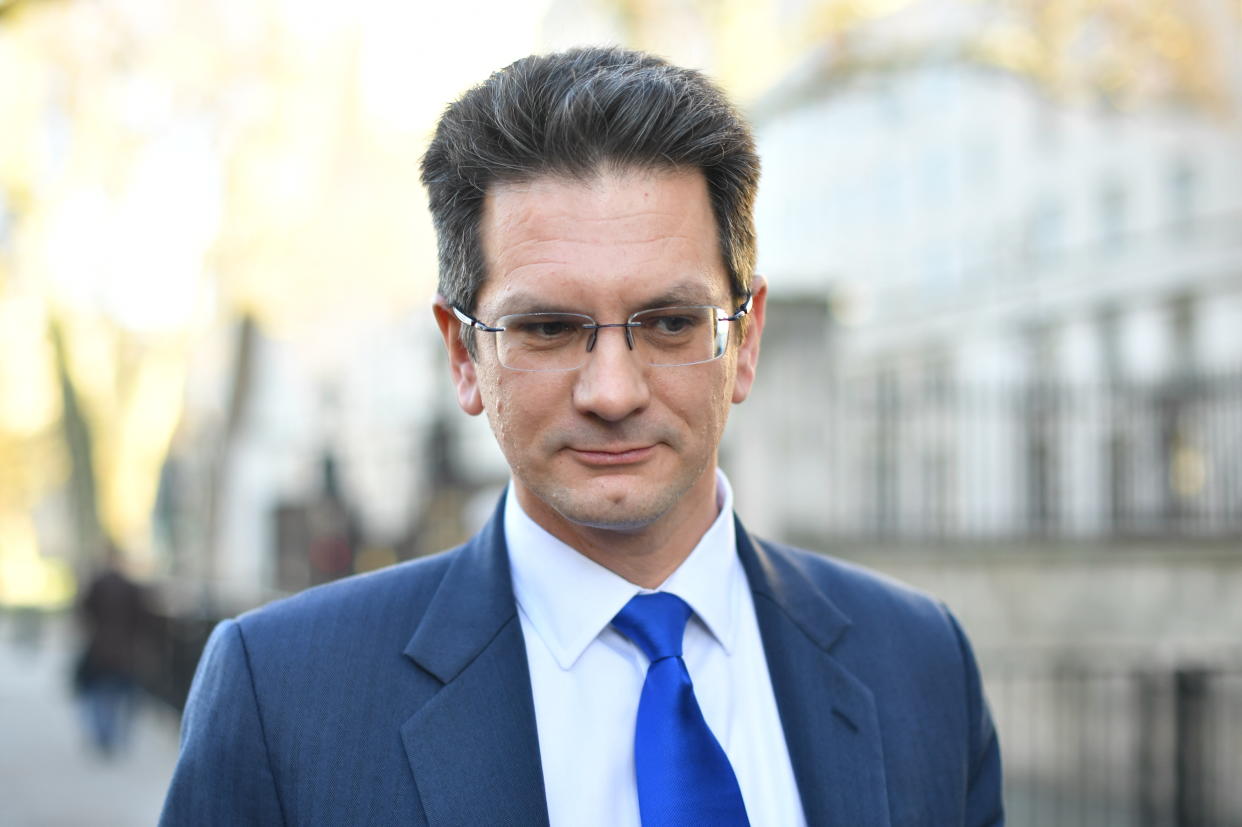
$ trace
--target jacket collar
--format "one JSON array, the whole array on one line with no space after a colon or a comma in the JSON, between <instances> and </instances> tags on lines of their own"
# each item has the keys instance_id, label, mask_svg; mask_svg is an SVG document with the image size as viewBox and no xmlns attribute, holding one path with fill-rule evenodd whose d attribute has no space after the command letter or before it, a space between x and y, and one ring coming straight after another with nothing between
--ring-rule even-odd
<instances>
[{"instance_id":1,"label":"jacket collar","mask_svg":"<svg viewBox=\"0 0 1242 827\"><path fill-rule=\"evenodd\" d=\"M548 818L526 652L513 596L501 517L504 497L488 525L462 548L448 568L404 654L444 685L401 726L401 734L428 825L505 823L547 825Z\"/></svg>"},{"instance_id":2,"label":"jacket collar","mask_svg":"<svg viewBox=\"0 0 1242 827\"><path fill-rule=\"evenodd\" d=\"M504 627L517 619L502 518L505 500L503 494L495 512L483 529L463 546L448 569L415 632L404 649L404 654L443 683L450 683L485 650Z\"/></svg>"},{"instance_id":3,"label":"jacket collar","mask_svg":"<svg viewBox=\"0 0 1242 827\"><path fill-rule=\"evenodd\" d=\"M873 693L833 653L852 623L821 587L826 578L816 578L808 568L809 561L777 546L768 547L753 540L738 521L737 528L738 552L752 589L757 618L787 746L808 824L848 827L887 827L890 823L881 733Z\"/></svg>"}]
</instances>

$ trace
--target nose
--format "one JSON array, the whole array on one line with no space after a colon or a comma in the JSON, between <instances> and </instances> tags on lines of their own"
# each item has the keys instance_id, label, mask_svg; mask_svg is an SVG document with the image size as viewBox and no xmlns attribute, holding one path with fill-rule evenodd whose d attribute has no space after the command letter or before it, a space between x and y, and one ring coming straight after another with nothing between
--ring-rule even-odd
<instances>
[{"instance_id":1,"label":"nose","mask_svg":"<svg viewBox=\"0 0 1242 827\"><path fill-rule=\"evenodd\" d=\"M595 345L587 356L585 364L577 370L573 394L574 407L583 414L593 415L610 422L617 422L645 408L651 397L646 373L649 368L628 345L624 327L598 329Z\"/></svg>"}]
</instances>

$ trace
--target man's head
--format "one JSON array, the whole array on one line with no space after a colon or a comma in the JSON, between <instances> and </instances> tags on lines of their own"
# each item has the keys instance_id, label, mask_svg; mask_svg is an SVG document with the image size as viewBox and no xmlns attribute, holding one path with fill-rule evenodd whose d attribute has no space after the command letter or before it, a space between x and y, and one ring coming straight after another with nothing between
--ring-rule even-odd
<instances>
[{"instance_id":1,"label":"man's head","mask_svg":"<svg viewBox=\"0 0 1242 827\"><path fill-rule=\"evenodd\" d=\"M479 230L485 197L498 183L520 183L543 177L586 179L609 169L698 170L705 177L723 259L735 299L749 293L755 257L753 205L759 177L759 163L750 129L717 87L700 73L674 66L652 55L616 48L593 48L525 58L496 73L447 108L421 165L439 245L439 292L447 303L471 312L486 275Z\"/></svg>"},{"instance_id":2,"label":"man's head","mask_svg":"<svg viewBox=\"0 0 1242 827\"><path fill-rule=\"evenodd\" d=\"M730 407L746 398L754 377L767 293L760 279L751 284L754 252L752 209L758 166L747 126L704 77L644 55L618 50L587 50L519 61L448 108L423 165L440 241L441 296L434 311L448 351L459 404L469 415L486 414L513 473L513 492L530 517L580 550L591 531L643 533L648 551L679 546L686 553L715 516L715 457ZM460 334L477 329L482 345ZM654 537L647 529L659 525L670 530Z\"/></svg>"}]
</instances>

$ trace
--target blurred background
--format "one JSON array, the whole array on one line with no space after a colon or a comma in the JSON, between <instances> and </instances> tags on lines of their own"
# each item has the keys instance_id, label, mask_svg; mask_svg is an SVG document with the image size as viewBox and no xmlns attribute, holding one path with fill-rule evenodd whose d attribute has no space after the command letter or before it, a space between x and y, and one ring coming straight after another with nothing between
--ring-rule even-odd
<instances>
[{"instance_id":1,"label":"blurred background","mask_svg":"<svg viewBox=\"0 0 1242 827\"><path fill-rule=\"evenodd\" d=\"M1231 0L468 0L445 4L265 0L0 0L0 824L151 824L175 760L177 716L205 636L218 619L321 582L443 549L468 535L487 516L508 473L485 425L456 409L429 309L437 266L416 165L442 106L487 73L531 52L597 42L635 45L712 73L754 121L765 169L758 209L761 269L772 287L762 370L753 398L735 411L722 453L743 519L759 534L850 557L936 592L961 618L977 647L1004 750L1011 825L1242 825L1242 125L1242 2Z\"/></svg>"}]
</instances>

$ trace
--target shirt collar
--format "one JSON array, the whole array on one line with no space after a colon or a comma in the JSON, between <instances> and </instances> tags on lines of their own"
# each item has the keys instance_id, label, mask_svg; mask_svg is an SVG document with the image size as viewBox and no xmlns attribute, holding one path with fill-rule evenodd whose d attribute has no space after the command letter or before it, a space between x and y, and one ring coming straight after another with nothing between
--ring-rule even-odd
<instances>
[{"instance_id":1,"label":"shirt collar","mask_svg":"<svg viewBox=\"0 0 1242 827\"><path fill-rule=\"evenodd\" d=\"M551 535L526 514L509 488L504 514L504 525L516 602L563 670L569 669L633 596L646 591L593 561ZM746 582L736 552L731 486L723 472L717 469L717 517L681 566L657 589L675 594L687 602L702 623L728 654L733 650L739 601Z\"/></svg>"}]
</instances>

